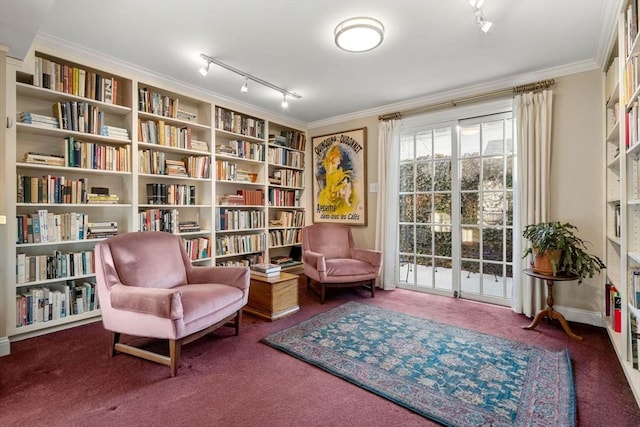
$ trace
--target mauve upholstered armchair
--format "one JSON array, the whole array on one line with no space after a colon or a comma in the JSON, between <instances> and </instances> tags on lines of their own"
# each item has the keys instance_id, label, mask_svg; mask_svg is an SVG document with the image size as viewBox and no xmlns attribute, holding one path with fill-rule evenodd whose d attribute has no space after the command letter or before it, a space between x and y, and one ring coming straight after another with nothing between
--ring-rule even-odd
<instances>
[{"instance_id":1,"label":"mauve upholstered armchair","mask_svg":"<svg viewBox=\"0 0 640 427\"><path fill-rule=\"evenodd\" d=\"M351 228L347 225L327 223L319 223L303 228L303 250L302 257L305 274L307 278L307 286L320 295L321 304L325 301L326 288L364 286L371 291L371 297L375 297L375 280L380 275L382 266L382 251L355 248Z\"/></svg>"},{"instance_id":2,"label":"mauve upholstered armchair","mask_svg":"<svg viewBox=\"0 0 640 427\"><path fill-rule=\"evenodd\" d=\"M118 351L170 366L172 378L177 374L181 345L186 344L224 325L235 327L235 336L239 333L242 309L248 299L250 275L247 267L220 267L192 266L179 236L163 232L131 232L112 237L96 245L95 255L97 284L104 328L112 332L110 353L113 357ZM121 334L169 340L169 357L119 342Z\"/></svg>"}]
</instances>

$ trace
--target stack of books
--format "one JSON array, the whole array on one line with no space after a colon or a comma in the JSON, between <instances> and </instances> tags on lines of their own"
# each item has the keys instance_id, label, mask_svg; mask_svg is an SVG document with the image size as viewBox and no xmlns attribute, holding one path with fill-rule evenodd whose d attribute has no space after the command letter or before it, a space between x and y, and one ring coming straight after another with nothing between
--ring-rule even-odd
<instances>
[{"instance_id":1,"label":"stack of books","mask_svg":"<svg viewBox=\"0 0 640 427\"><path fill-rule=\"evenodd\" d=\"M221 154L231 156L237 156L237 153L235 149L229 145L223 144L220 144L216 145L216 154Z\"/></svg>"},{"instance_id":2,"label":"stack of books","mask_svg":"<svg viewBox=\"0 0 640 427\"><path fill-rule=\"evenodd\" d=\"M178 222L178 232L180 233L199 232L201 228L200 227L199 223L196 221L186 221L182 222Z\"/></svg>"},{"instance_id":3,"label":"stack of books","mask_svg":"<svg viewBox=\"0 0 640 427\"><path fill-rule=\"evenodd\" d=\"M207 152L209 151L209 147L207 142L203 141L199 141L194 139L192 139L190 143L190 147L187 147L193 150Z\"/></svg>"},{"instance_id":4,"label":"stack of books","mask_svg":"<svg viewBox=\"0 0 640 427\"><path fill-rule=\"evenodd\" d=\"M281 271L281 266L277 264L263 263L258 263L250 266L251 274L252 274L264 277L271 277L278 276Z\"/></svg>"},{"instance_id":5,"label":"stack of books","mask_svg":"<svg viewBox=\"0 0 640 427\"><path fill-rule=\"evenodd\" d=\"M186 169L184 161L179 160L175 160L165 159L165 174L171 176L188 176L187 169Z\"/></svg>"},{"instance_id":6,"label":"stack of books","mask_svg":"<svg viewBox=\"0 0 640 427\"><path fill-rule=\"evenodd\" d=\"M60 128L59 123L57 119L53 117L29 112L21 112L18 117L18 120L23 123L39 126L51 128Z\"/></svg>"},{"instance_id":7,"label":"stack of books","mask_svg":"<svg viewBox=\"0 0 640 427\"><path fill-rule=\"evenodd\" d=\"M293 258L289 256L275 256L271 257L271 262L272 264L281 265L293 261Z\"/></svg>"},{"instance_id":8,"label":"stack of books","mask_svg":"<svg viewBox=\"0 0 640 427\"><path fill-rule=\"evenodd\" d=\"M101 135L124 140L130 140L129 136L128 129L114 126L104 125L101 128Z\"/></svg>"},{"instance_id":9,"label":"stack of books","mask_svg":"<svg viewBox=\"0 0 640 427\"><path fill-rule=\"evenodd\" d=\"M47 165L58 166L65 166L65 161L64 156L60 156L51 154L41 153L27 152L24 157L24 162L29 163L38 163Z\"/></svg>"},{"instance_id":10,"label":"stack of books","mask_svg":"<svg viewBox=\"0 0 640 427\"><path fill-rule=\"evenodd\" d=\"M116 221L104 221L100 222L89 222L87 226L87 239L108 238L117 235L118 229L118 225Z\"/></svg>"},{"instance_id":11,"label":"stack of books","mask_svg":"<svg viewBox=\"0 0 640 427\"><path fill-rule=\"evenodd\" d=\"M87 193L87 204L119 204L119 196L115 194L103 194Z\"/></svg>"}]
</instances>

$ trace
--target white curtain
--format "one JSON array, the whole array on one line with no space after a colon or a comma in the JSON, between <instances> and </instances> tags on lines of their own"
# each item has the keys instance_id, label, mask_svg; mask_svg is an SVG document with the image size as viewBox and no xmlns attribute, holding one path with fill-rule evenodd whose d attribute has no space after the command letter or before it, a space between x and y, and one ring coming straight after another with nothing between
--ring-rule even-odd
<instances>
[{"instance_id":1,"label":"white curtain","mask_svg":"<svg viewBox=\"0 0 640 427\"><path fill-rule=\"evenodd\" d=\"M524 314L530 317L545 307L545 291L543 282L522 273L523 268L527 268L529 260L520 258L527 242L520 236L525 225L548 221L549 208L548 203L551 143L552 111L552 90L546 90L539 93L526 93L513 98L514 131L516 140L516 168L514 188L517 188L515 201L516 207L515 212L520 212L514 219L514 260L513 273L514 277L512 307L515 312Z\"/></svg>"},{"instance_id":2,"label":"white curtain","mask_svg":"<svg viewBox=\"0 0 640 427\"><path fill-rule=\"evenodd\" d=\"M375 233L375 249L383 251L383 268L379 282L379 286L386 290L395 289L397 276L396 271L398 199L399 177L398 165L399 147L399 121L394 119L389 121L380 121L378 127L378 147L379 151L378 162L378 184L377 211Z\"/></svg>"}]
</instances>

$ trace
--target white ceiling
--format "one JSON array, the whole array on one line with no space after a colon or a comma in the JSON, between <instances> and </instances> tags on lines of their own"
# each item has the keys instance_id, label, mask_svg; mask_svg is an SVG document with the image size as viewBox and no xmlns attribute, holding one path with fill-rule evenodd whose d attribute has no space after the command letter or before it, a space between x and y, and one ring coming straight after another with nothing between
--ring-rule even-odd
<instances>
[{"instance_id":1,"label":"white ceiling","mask_svg":"<svg viewBox=\"0 0 640 427\"><path fill-rule=\"evenodd\" d=\"M489 34L482 33L476 25L473 12L467 0L147 0L1 0L0 5L0 42L11 46L10 55L19 57L35 36L71 42L79 48L95 51L193 86L310 124L360 112L376 112L446 93L456 93L464 88L527 83L533 78L550 78L567 72L600 68L612 37L610 32L622 0L486 0L483 7L487 19L496 23ZM340 51L333 43L333 30L340 21L355 16L370 16L382 21L386 29L383 44L372 52L356 54ZM281 94L250 82L248 95L239 93L244 78L213 65L207 78L196 72L202 64L199 53L215 57L232 66L302 96L302 100L290 100L287 112L280 108Z\"/></svg>"}]
</instances>

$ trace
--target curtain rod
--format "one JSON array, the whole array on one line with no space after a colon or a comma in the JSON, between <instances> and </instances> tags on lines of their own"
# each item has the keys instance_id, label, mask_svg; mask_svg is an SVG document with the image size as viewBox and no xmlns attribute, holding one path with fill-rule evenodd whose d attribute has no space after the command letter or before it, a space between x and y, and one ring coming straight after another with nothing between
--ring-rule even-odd
<instances>
[{"instance_id":1,"label":"curtain rod","mask_svg":"<svg viewBox=\"0 0 640 427\"><path fill-rule=\"evenodd\" d=\"M537 91L549 88L555 84L555 79L548 79L505 89L497 90L452 100L427 105L403 111L386 114L378 116L378 120L383 121L393 120L408 116L422 113L434 110L450 107L454 107L460 104L467 103L489 98L512 94L519 94L530 91Z\"/></svg>"}]
</instances>

